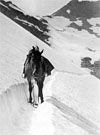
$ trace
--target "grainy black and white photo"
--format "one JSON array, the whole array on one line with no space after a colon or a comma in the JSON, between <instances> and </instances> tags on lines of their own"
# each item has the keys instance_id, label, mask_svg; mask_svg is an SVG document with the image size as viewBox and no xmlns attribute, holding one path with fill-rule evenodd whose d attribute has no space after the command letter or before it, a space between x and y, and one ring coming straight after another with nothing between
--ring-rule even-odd
<instances>
[{"instance_id":1,"label":"grainy black and white photo","mask_svg":"<svg viewBox=\"0 0 100 135\"><path fill-rule=\"evenodd\" d=\"M0 0L0 135L100 135L100 0Z\"/></svg>"}]
</instances>

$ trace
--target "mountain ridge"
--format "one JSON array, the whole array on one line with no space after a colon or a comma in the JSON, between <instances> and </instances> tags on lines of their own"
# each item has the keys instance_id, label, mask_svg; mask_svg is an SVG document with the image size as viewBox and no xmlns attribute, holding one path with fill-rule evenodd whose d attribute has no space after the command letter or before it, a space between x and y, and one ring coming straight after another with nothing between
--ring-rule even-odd
<instances>
[{"instance_id":1,"label":"mountain ridge","mask_svg":"<svg viewBox=\"0 0 100 135\"><path fill-rule=\"evenodd\" d=\"M48 27L46 20L44 24L44 22L41 21L43 20L38 20L38 19L32 16L26 15L22 12L20 8L15 5L10 1L6 2L4 0L0 0L0 12L7 16L8 17L21 26L37 37L44 42L50 46L51 45L47 42L49 38L48 34L47 34L49 31L47 27Z\"/></svg>"},{"instance_id":2,"label":"mountain ridge","mask_svg":"<svg viewBox=\"0 0 100 135\"><path fill-rule=\"evenodd\" d=\"M100 18L100 2L99 0L97 1L83 1L73 0L71 1L66 5L51 15L54 16L52 17L59 16L69 19L71 21L70 25L67 26L78 30L79 31L86 30L89 32L87 33L93 34L98 38L100 38L100 36L96 31L95 33L92 29L93 24L92 26L90 22L89 24L89 20L93 18L96 19L96 18ZM76 21L81 21L82 23L81 27L80 25L77 25ZM93 27L100 27L100 24L97 22L96 26Z\"/></svg>"}]
</instances>

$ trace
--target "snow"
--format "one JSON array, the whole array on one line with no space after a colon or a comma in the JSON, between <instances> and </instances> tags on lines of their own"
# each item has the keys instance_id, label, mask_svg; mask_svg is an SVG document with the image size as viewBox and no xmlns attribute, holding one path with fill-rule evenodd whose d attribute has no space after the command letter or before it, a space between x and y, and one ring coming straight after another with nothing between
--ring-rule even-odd
<instances>
[{"instance_id":1,"label":"snow","mask_svg":"<svg viewBox=\"0 0 100 135\"><path fill-rule=\"evenodd\" d=\"M58 30L63 30L66 26L66 25L70 24L70 23L69 19L62 17L55 16L53 19L53 17L51 18L45 17L48 21L51 26Z\"/></svg>"},{"instance_id":2,"label":"snow","mask_svg":"<svg viewBox=\"0 0 100 135\"><path fill-rule=\"evenodd\" d=\"M96 26L96 24L99 24L100 26L100 17L98 18L94 18L88 19L88 22L93 25Z\"/></svg>"},{"instance_id":3,"label":"snow","mask_svg":"<svg viewBox=\"0 0 100 135\"><path fill-rule=\"evenodd\" d=\"M11 4L9 4L10 7L18 11L22 12L19 8Z\"/></svg>"},{"instance_id":4,"label":"snow","mask_svg":"<svg viewBox=\"0 0 100 135\"><path fill-rule=\"evenodd\" d=\"M46 134L53 135L54 133L54 128L52 122L52 114L53 112L52 105L46 102L45 103L40 106L40 107L35 110L37 111L34 111L32 118L32 127L31 125L29 132L30 130L29 135L32 135L32 133L35 135L41 135L39 134L44 135L48 135Z\"/></svg>"},{"instance_id":5,"label":"snow","mask_svg":"<svg viewBox=\"0 0 100 135\"><path fill-rule=\"evenodd\" d=\"M0 2L0 4L6 8L8 8L9 10L9 8Z\"/></svg>"},{"instance_id":6,"label":"snow","mask_svg":"<svg viewBox=\"0 0 100 135\"><path fill-rule=\"evenodd\" d=\"M100 85L99 80L98 80L94 77L89 76L91 75L80 75L82 76L77 75L73 75L66 73L59 73L56 77L55 84L52 84L53 89L55 89L55 91L52 90L53 96L54 97L55 97L61 101L66 105L67 105L75 110L80 114L86 118L94 123L98 124L98 127L100 124L100 118L99 120L100 109L98 108L100 105L100 91L99 93ZM59 87L55 87L59 84L60 83ZM63 87L63 91L62 89ZM95 92L94 90L95 88Z\"/></svg>"},{"instance_id":7,"label":"snow","mask_svg":"<svg viewBox=\"0 0 100 135\"><path fill-rule=\"evenodd\" d=\"M17 135L22 134L27 135L28 131L28 123L30 123L30 117L29 119L30 115L29 112L33 110L32 109L31 106L27 105L27 100L26 91L27 89L26 84L18 84L20 85L15 85L11 87L5 92L0 96L0 135Z\"/></svg>"},{"instance_id":8,"label":"snow","mask_svg":"<svg viewBox=\"0 0 100 135\"><path fill-rule=\"evenodd\" d=\"M71 11L69 9L65 11L68 13L69 15Z\"/></svg>"},{"instance_id":9,"label":"snow","mask_svg":"<svg viewBox=\"0 0 100 135\"><path fill-rule=\"evenodd\" d=\"M31 27L33 26L34 27L37 29L39 29L37 30L42 32L41 28L40 30L38 26L34 25L33 24L28 22L28 21L21 19L20 19L17 17L14 18L14 19L19 21L22 22L22 23L27 25Z\"/></svg>"},{"instance_id":10,"label":"snow","mask_svg":"<svg viewBox=\"0 0 100 135\"><path fill-rule=\"evenodd\" d=\"M0 135L56 135L54 134L61 135L99 135L100 133L100 97L100 80L90 74L90 72L86 69L81 68L80 63L81 63L80 58L90 56L94 61L100 59L99 39L93 38L95 39L82 37L75 34L72 42L71 32L62 33L55 30L50 26L52 30L50 33L54 35L52 39L52 46L51 48L31 34L15 23L6 17L4 15L0 14L1 25L0 34L0 72L0 90ZM43 55L49 59L54 65L56 67L51 76L46 78L44 84L44 90L43 88L45 102L36 109L31 105L27 102L28 98L28 85L26 80L21 77L22 73L23 66L27 53L33 45L38 45L40 48L40 50L44 49ZM91 52L86 48L94 49L96 52ZM83 39L84 43L79 41L79 37Z\"/></svg>"},{"instance_id":11,"label":"snow","mask_svg":"<svg viewBox=\"0 0 100 135\"><path fill-rule=\"evenodd\" d=\"M79 31L73 28L66 27L73 21L69 21L67 18L61 17L54 17L50 18L46 17L49 23L50 36L50 42L54 48L56 48L58 52L59 50L62 51L63 49L63 54L65 54L64 52L70 53L70 57L76 56L77 54L77 58L82 57L86 57L84 56L91 57L95 62L95 60L100 58L100 48L99 46L100 38L96 38L96 36L88 33L86 30ZM89 23L95 26L90 28L94 30L92 31L96 31L99 35L100 34L99 27L96 27L97 21L98 23L99 18L94 18L96 19L92 19L88 20ZM74 22L81 26L82 25L80 20L78 20ZM97 51L95 52L91 52L86 48L92 48L90 49ZM68 55L69 57L69 54ZM74 58L73 59L74 61Z\"/></svg>"},{"instance_id":12,"label":"snow","mask_svg":"<svg viewBox=\"0 0 100 135\"><path fill-rule=\"evenodd\" d=\"M78 0L79 2L86 1L99 1L97 0Z\"/></svg>"}]
</instances>

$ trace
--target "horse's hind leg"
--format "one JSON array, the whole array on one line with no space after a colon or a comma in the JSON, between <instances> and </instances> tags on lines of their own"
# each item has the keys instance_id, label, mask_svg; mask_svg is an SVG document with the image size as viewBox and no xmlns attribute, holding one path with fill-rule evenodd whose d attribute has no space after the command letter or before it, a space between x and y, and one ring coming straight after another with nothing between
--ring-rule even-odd
<instances>
[{"instance_id":1,"label":"horse's hind leg","mask_svg":"<svg viewBox=\"0 0 100 135\"><path fill-rule=\"evenodd\" d=\"M39 90L39 96L41 100L41 103L45 102L44 101L43 94L42 89L43 91L43 82L41 82L38 84Z\"/></svg>"},{"instance_id":2,"label":"horse's hind leg","mask_svg":"<svg viewBox=\"0 0 100 135\"><path fill-rule=\"evenodd\" d=\"M31 92L32 94L32 89L31 82L29 82L29 103L32 103L32 95Z\"/></svg>"}]
</instances>

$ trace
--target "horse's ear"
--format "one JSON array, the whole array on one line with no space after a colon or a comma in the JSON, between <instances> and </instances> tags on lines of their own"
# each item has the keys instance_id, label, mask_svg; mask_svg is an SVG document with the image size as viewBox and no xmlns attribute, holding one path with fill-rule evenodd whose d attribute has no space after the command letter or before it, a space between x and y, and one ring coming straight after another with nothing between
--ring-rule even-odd
<instances>
[{"instance_id":1,"label":"horse's ear","mask_svg":"<svg viewBox=\"0 0 100 135\"><path fill-rule=\"evenodd\" d=\"M44 50L44 48L40 53L42 54Z\"/></svg>"},{"instance_id":2,"label":"horse's ear","mask_svg":"<svg viewBox=\"0 0 100 135\"><path fill-rule=\"evenodd\" d=\"M36 45L36 50L39 51L39 47L37 46Z\"/></svg>"},{"instance_id":3,"label":"horse's ear","mask_svg":"<svg viewBox=\"0 0 100 135\"><path fill-rule=\"evenodd\" d=\"M32 46L33 50L32 48L33 52L35 52L35 48L36 47Z\"/></svg>"}]
</instances>

